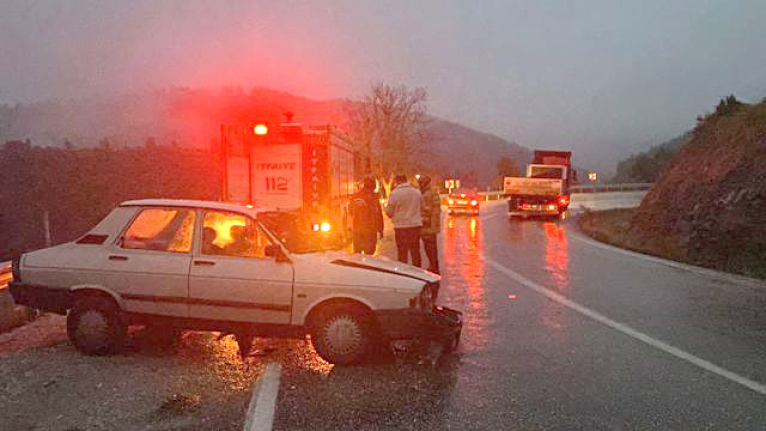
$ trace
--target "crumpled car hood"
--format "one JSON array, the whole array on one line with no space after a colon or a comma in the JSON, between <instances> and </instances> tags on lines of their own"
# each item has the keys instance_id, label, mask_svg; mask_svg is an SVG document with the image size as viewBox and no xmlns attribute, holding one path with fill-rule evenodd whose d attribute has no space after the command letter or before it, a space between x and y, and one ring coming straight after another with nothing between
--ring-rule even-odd
<instances>
[{"instance_id":1,"label":"crumpled car hood","mask_svg":"<svg viewBox=\"0 0 766 431\"><path fill-rule=\"evenodd\" d=\"M329 263L344 266L370 270L399 275L405 277L420 280L424 282L435 282L440 280L440 276L420 268L407 264L398 261L394 261L384 257L373 256L358 254L351 254L339 252L328 252L316 255L321 256Z\"/></svg>"}]
</instances>

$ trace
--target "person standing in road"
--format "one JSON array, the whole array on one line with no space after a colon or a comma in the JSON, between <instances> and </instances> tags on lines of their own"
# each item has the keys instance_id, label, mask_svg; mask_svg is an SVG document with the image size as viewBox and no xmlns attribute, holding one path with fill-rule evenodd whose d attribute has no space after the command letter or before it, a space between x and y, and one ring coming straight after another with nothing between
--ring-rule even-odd
<instances>
[{"instance_id":1,"label":"person standing in road","mask_svg":"<svg viewBox=\"0 0 766 431\"><path fill-rule=\"evenodd\" d=\"M409 184L406 175L399 174L394 177L394 188L385 209L386 213L392 220L394 226L397 251L397 259L402 262L408 263L408 254L414 266L421 267L420 244L420 234L422 223L422 196L419 190Z\"/></svg>"},{"instance_id":2,"label":"person standing in road","mask_svg":"<svg viewBox=\"0 0 766 431\"><path fill-rule=\"evenodd\" d=\"M425 174L419 178L419 186L423 197L421 237L427 258L429 262L428 270L439 275L439 261L438 254L437 237L441 230L441 199L437 191L431 185L431 178Z\"/></svg>"},{"instance_id":3,"label":"person standing in road","mask_svg":"<svg viewBox=\"0 0 766 431\"><path fill-rule=\"evenodd\" d=\"M349 210L352 222L352 233L354 253L362 253L371 255L375 253L378 238L383 238L383 228L384 230L382 211L380 203L375 192L376 186L376 181L372 178L366 178L362 184L362 188L352 196L349 202Z\"/></svg>"}]
</instances>

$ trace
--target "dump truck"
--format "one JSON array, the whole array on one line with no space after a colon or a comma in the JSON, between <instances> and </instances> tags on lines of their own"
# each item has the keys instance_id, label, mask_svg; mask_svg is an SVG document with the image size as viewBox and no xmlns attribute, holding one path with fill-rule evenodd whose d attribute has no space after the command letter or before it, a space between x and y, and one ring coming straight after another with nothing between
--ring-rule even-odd
<instances>
[{"instance_id":1,"label":"dump truck","mask_svg":"<svg viewBox=\"0 0 766 431\"><path fill-rule=\"evenodd\" d=\"M565 151L535 150L532 163L527 166L525 177L504 177L504 195L508 200L508 217L553 216L559 217L566 212L570 202L570 187L576 179L575 173L571 168L571 152Z\"/></svg>"}]
</instances>

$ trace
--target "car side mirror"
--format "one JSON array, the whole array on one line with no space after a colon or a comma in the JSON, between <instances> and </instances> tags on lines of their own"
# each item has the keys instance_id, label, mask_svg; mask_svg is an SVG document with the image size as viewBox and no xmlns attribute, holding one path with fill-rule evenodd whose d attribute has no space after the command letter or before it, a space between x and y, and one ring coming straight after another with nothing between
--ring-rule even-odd
<instances>
[{"instance_id":1,"label":"car side mirror","mask_svg":"<svg viewBox=\"0 0 766 431\"><path fill-rule=\"evenodd\" d=\"M266 257L270 257L275 258L277 262L289 262L289 260L279 245L269 244L264 249L264 253Z\"/></svg>"}]
</instances>

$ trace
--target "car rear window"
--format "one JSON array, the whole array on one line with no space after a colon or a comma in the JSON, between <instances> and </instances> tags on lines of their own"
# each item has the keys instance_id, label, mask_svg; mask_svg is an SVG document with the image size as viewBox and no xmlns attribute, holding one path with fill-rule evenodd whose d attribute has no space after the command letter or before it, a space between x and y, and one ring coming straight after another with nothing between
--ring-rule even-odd
<instances>
[{"instance_id":1,"label":"car rear window","mask_svg":"<svg viewBox=\"0 0 766 431\"><path fill-rule=\"evenodd\" d=\"M108 237L107 235L88 234L75 242L78 244L99 245L103 244Z\"/></svg>"}]
</instances>

